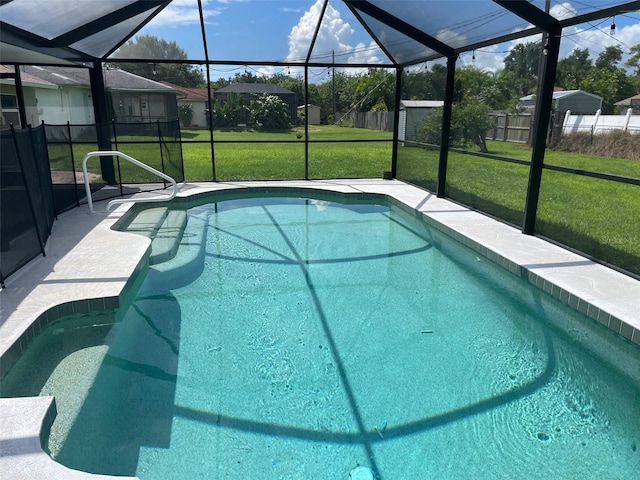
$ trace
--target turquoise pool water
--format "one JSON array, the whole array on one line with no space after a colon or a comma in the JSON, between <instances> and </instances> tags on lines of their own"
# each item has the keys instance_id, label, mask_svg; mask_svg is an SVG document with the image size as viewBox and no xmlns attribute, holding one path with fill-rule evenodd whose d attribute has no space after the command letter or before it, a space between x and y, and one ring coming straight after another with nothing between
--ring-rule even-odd
<instances>
[{"instance_id":1,"label":"turquoise pool water","mask_svg":"<svg viewBox=\"0 0 640 480\"><path fill-rule=\"evenodd\" d=\"M188 225L176 258L150 268L131 306L125 311L78 316L57 321L44 330L3 381L2 395L55 394L59 410L47 445L54 459L74 469L152 479L347 479L357 466L365 466L379 479L510 479L514 478L613 479L637 478L640 462L640 351L634 346L400 210L385 204L273 197L228 200L190 207Z\"/></svg>"}]
</instances>

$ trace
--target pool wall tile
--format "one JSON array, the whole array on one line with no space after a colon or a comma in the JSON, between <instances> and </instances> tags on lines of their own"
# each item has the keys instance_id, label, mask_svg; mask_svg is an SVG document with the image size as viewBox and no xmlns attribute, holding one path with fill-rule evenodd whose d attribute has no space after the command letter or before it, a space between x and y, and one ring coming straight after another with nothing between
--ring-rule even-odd
<instances>
[{"instance_id":1,"label":"pool wall tile","mask_svg":"<svg viewBox=\"0 0 640 480\"><path fill-rule=\"evenodd\" d=\"M640 329L635 329L634 327L632 335L632 342L639 346L640 346Z\"/></svg>"},{"instance_id":2,"label":"pool wall tile","mask_svg":"<svg viewBox=\"0 0 640 480\"><path fill-rule=\"evenodd\" d=\"M569 307L570 305L573 309L577 310L579 299L578 297L574 295L569 293L568 301Z\"/></svg>"},{"instance_id":3,"label":"pool wall tile","mask_svg":"<svg viewBox=\"0 0 640 480\"><path fill-rule=\"evenodd\" d=\"M80 300L73 303L73 313L89 313L90 311L89 301L87 300Z\"/></svg>"},{"instance_id":4,"label":"pool wall tile","mask_svg":"<svg viewBox=\"0 0 640 480\"><path fill-rule=\"evenodd\" d=\"M621 325L620 332L621 335L625 338L631 341L633 337L634 329L633 327L629 325L612 316L611 321L613 322L615 318L615 321L619 321Z\"/></svg>"},{"instance_id":5,"label":"pool wall tile","mask_svg":"<svg viewBox=\"0 0 640 480\"><path fill-rule=\"evenodd\" d=\"M615 332L621 334L621 332L622 322L618 319L615 317L609 315L609 322L608 327Z\"/></svg>"},{"instance_id":6,"label":"pool wall tile","mask_svg":"<svg viewBox=\"0 0 640 480\"><path fill-rule=\"evenodd\" d=\"M105 303L103 298L95 298L89 300L89 310L92 311L97 311L104 310L105 308Z\"/></svg>"},{"instance_id":7,"label":"pool wall tile","mask_svg":"<svg viewBox=\"0 0 640 480\"><path fill-rule=\"evenodd\" d=\"M0 378L2 378L6 372L8 372L11 367L17 359L18 359L22 352L20 341L16 341L5 352L0 358Z\"/></svg>"},{"instance_id":8,"label":"pool wall tile","mask_svg":"<svg viewBox=\"0 0 640 480\"><path fill-rule=\"evenodd\" d=\"M62 316L72 315L74 313L73 310L73 303L71 302L67 302L58 306L58 312L56 317L51 320L54 320Z\"/></svg>"}]
</instances>

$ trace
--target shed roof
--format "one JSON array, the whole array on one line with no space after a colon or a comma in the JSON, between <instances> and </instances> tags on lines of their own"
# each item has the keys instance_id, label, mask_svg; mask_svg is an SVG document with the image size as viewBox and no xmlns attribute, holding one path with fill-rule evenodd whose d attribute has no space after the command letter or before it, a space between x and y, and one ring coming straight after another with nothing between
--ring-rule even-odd
<instances>
[{"instance_id":1,"label":"shed roof","mask_svg":"<svg viewBox=\"0 0 640 480\"><path fill-rule=\"evenodd\" d=\"M444 106L444 101L440 100L401 100L401 108L436 108Z\"/></svg>"},{"instance_id":2,"label":"shed roof","mask_svg":"<svg viewBox=\"0 0 640 480\"><path fill-rule=\"evenodd\" d=\"M577 95L588 96L600 100L600 101L604 99L600 96L581 90L563 90L561 91L554 91L552 97L555 100ZM532 94L520 98L519 101L535 101L536 95Z\"/></svg>"}]
</instances>

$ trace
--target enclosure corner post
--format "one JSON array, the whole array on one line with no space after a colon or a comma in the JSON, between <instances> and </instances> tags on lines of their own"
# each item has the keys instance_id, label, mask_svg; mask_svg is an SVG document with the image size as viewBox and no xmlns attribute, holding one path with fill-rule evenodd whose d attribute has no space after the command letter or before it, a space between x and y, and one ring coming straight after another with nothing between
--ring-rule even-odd
<instances>
[{"instance_id":1,"label":"enclosure corner post","mask_svg":"<svg viewBox=\"0 0 640 480\"><path fill-rule=\"evenodd\" d=\"M446 180L448 157L448 153L450 142L450 136L455 77L455 66L458 56L454 55L447 58L447 73L442 121L442 127L440 153L438 167L438 174L436 195L440 198L444 198L446 194Z\"/></svg>"},{"instance_id":2,"label":"enclosure corner post","mask_svg":"<svg viewBox=\"0 0 640 480\"><path fill-rule=\"evenodd\" d=\"M547 44L543 46L544 52L541 78L536 99L532 156L524 212L523 228L522 232L529 235L534 233L546 145L552 107L553 93L560 47L561 29L558 25L547 37Z\"/></svg>"},{"instance_id":3,"label":"enclosure corner post","mask_svg":"<svg viewBox=\"0 0 640 480\"><path fill-rule=\"evenodd\" d=\"M102 63L99 61L94 61L93 66L89 68L91 91L93 103L97 137L99 149L108 151L112 149L109 136L103 127L101 129L99 125L108 124L109 120L108 115L108 108L104 78L102 72ZM116 183L115 170L112 157L102 157L100 164L102 177L106 183L112 185Z\"/></svg>"},{"instance_id":4,"label":"enclosure corner post","mask_svg":"<svg viewBox=\"0 0 640 480\"><path fill-rule=\"evenodd\" d=\"M396 71L395 94L395 101L393 117L393 122L394 126L393 133L392 154L391 163L391 177L395 179L397 175L398 139L399 141L399 125L400 107L402 96L402 84L403 68L397 68Z\"/></svg>"}]
</instances>

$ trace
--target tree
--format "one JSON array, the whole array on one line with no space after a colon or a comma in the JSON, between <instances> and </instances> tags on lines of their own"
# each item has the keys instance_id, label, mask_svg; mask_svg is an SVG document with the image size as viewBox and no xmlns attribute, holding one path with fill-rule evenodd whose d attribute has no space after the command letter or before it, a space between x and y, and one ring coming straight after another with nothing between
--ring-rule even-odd
<instances>
[{"instance_id":1,"label":"tree","mask_svg":"<svg viewBox=\"0 0 640 480\"><path fill-rule=\"evenodd\" d=\"M487 131L494 127L494 119L489 114L490 108L486 105L474 100L464 104L457 104L452 107L452 117L450 133L450 141L452 146L463 147L473 144L477 146L484 153L488 153L485 137ZM426 143L439 144L441 140L442 124L441 126L442 113L442 109L438 109L426 117L423 125L419 128L418 135L418 141Z\"/></svg>"},{"instance_id":2,"label":"tree","mask_svg":"<svg viewBox=\"0 0 640 480\"><path fill-rule=\"evenodd\" d=\"M517 44L509 53L504 61L505 66L504 71L512 73L517 93L520 98L534 92L537 84L540 58L541 52L541 41L522 44Z\"/></svg>"},{"instance_id":3,"label":"tree","mask_svg":"<svg viewBox=\"0 0 640 480\"><path fill-rule=\"evenodd\" d=\"M471 101L479 102L488 106L494 110L504 110L510 108L510 100L514 93L511 87L511 83L504 83L500 78L488 72L479 69L474 66L466 66L457 70L456 75L456 88L455 97L457 102L469 103Z\"/></svg>"},{"instance_id":4,"label":"tree","mask_svg":"<svg viewBox=\"0 0 640 480\"><path fill-rule=\"evenodd\" d=\"M287 76L279 77L272 78L272 82L276 84L293 92L296 97L296 101L297 105L301 105L305 103L305 95L304 82L302 78L295 78Z\"/></svg>"},{"instance_id":5,"label":"tree","mask_svg":"<svg viewBox=\"0 0 640 480\"><path fill-rule=\"evenodd\" d=\"M119 48L114 54L114 58L123 59L131 58L140 59L149 59L149 63L118 62L117 66L123 70L157 81L165 81L185 87L199 87L205 83L202 73L198 67L184 64L178 64L154 63L153 60L187 60L187 53L174 41L170 42L152 35L142 35L130 40Z\"/></svg>"},{"instance_id":6,"label":"tree","mask_svg":"<svg viewBox=\"0 0 640 480\"><path fill-rule=\"evenodd\" d=\"M402 98L416 100L443 100L446 83L446 67L440 64L434 64L431 70L427 70L423 72L408 72L403 74L402 87Z\"/></svg>"},{"instance_id":7,"label":"tree","mask_svg":"<svg viewBox=\"0 0 640 480\"><path fill-rule=\"evenodd\" d=\"M631 68L635 68L635 74L637 77L640 76L640 43L630 48L630 58L626 61L625 65Z\"/></svg>"},{"instance_id":8,"label":"tree","mask_svg":"<svg viewBox=\"0 0 640 480\"><path fill-rule=\"evenodd\" d=\"M556 78L556 85L567 90L575 90L580 88L580 82L584 79L586 75L593 67L593 63L590 58L588 49L576 49L567 57L558 62Z\"/></svg>"},{"instance_id":9,"label":"tree","mask_svg":"<svg viewBox=\"0 0 640 480\"><path fill-rule=\"evenodd\" d=\"M604 68L593 68L588 73L584 81L581 82L581 88L586 91L603 97L602 109L602 113L607 114L611 114L615 112L614 103L620 100L636 94L634 85L628 78L624 69L618 68L611 70Z\"/></svg>"},{"instance_id":10,"label":"tree","mask_svg":"<svg viewBox=\"0 0 640 480\"><path fill-rule=\"evenodd\" d=\"M595 62L595 69L606 69L610 71L614 71L618 68L617 65L621 61L623 52L621 46L615 45L617 46L609 46L604 49L599 55Z\"/></svg>"},{"instance_id":11,"label":"tree","mask_svg":"<svg viewBox=\"0 0 640 480\"><path fill-rule=\"evenodd\" d=\"M336 71L334 76L318 86L318 104L321 108L323 123L333 124L337 118L334 118L334 113L347 112L355 105L355 94L358 78L354 76L341 72Z\"/></svg>"},{"instance_id":12,"label":"tree","mask_svg":"<svg viewBox=\"0 0 640 480\"><path fill-rule=\"evenodd\" d=\"M359 76L357 80L356 93L357 110L363 112L372 111L391 111L394 109L395 95L395 76L386 69L369 68L368 73L364 75Z\"/></svg>"}]
</instances>

